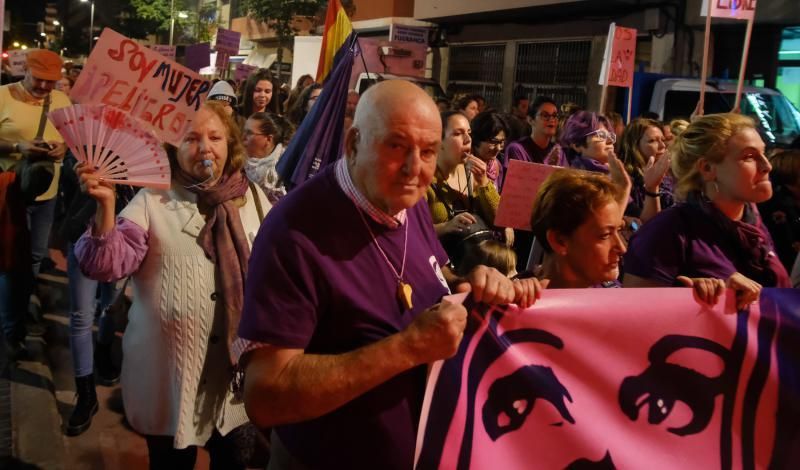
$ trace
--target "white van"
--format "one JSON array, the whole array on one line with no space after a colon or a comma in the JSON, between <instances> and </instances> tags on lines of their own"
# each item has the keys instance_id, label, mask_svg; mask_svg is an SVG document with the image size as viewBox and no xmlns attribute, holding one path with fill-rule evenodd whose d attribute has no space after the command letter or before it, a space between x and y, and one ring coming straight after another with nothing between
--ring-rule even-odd
<instances>
[{"instance_id":1,"label":"white van","mask_svg":"<svg viewBox=\"0 0 800 470\"><path fill-rule=\"evenodd\" d=\"M800 113L788 99L778 91L761 87L744 86L741 102L742 113L754 118L759 127L760 132L768 146L787 147L800 135ZM688 120L695 108L699 99L700 80L673 78L665 78L655 82L650 104L649 110L659 115L660 119L667 122L673 119L679 118ZM730 112L735 101L736 83L723 83L709 80L706 87L704 113L708 114Z\"/></svg>"}]
</instances>

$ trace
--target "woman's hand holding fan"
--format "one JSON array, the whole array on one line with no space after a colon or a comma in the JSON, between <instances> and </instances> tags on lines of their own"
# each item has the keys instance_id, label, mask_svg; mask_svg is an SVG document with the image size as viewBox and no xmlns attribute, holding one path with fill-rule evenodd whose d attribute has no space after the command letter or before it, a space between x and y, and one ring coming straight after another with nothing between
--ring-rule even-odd
<instances>
[{"instance_id":1,"label":"woman's hand holding fan","mask_svg":"<svg viewBox=\"0 0 800 470\"><path fill-rule=\"evenodd\" d=\"M78 161L93 169L94 175L101 181L162 189L168 189L171 183L169 162L166 153L157 138L137 119L114 107L102 105L76 105L51 111L48 116Z\"/></svg>"},{"instance_id":2,"label":"woman's hand holding fan","mask_svg":"<svg viewBox=\"0 0 800 470\"><path fill-rule=\"evenodd\" d=\"M111 183L99 177L94 169L84 162L79 162L76 166L76 172L80 182L81 190L97 201L97 210L95 214L95 223L93 226L93 235L98 236L109 232L115 227L115 210L116 194L114 184Z\"/></svg>"}]
</instances>

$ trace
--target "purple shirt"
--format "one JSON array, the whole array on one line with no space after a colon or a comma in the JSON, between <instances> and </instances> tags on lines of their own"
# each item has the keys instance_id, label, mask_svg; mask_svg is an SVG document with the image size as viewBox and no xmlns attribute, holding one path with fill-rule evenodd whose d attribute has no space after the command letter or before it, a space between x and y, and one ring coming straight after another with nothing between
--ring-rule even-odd
<instances>
[{"instance_id":1,"label":"purple shirt","mask_svg":"<svg viewBox=\"0 0 800 470\"><path fill-rule=\"evenodd\" d=\"M74 251L82 272L91 279L107 282L112 282L126 277L137 271L148 251L148 232L137 224L125 218L118 217L115 227L109 232L101 236L93 237L91 225L75 244Z\"/></svg>"},{"instance_id":2,"label":"purple shirt","mask_svg":"<svg viewBox=\"0 0 800 470\"><path fill-rule=\"evenodd\" d=\"M677 276L698 277L711 277L725 280L737 271L747 276L748 254L732 240L731 233L712 221L708 214L688 203L683 203L660 212L632 236L624 261L625 272L643 278L669 285L675 285ZM770 286L758 279L753 279L767 287L787 287L788 276L774 253L768 252L766 262L777 276L777 282ZM772 243L759 218L756 225L763 233L762 244L771 249Z\"/></svg>"},{"instance_id":3,"label":"purple shirt","mask_svg":"<svg viewBox=\"0 0 800 470\"><path fill-rule=\"evenodd\" d=\"M401 331L422 311L440 300L449 291L439 268L448 259L435 234L425 200L407 210L407 222L396 228L389 228L363 216L393 266L400 271L406 228L408 232L406 263L403 279L413 287L413 310L403 312L396 297L397 280L373 241L355 204L344 194L335 179L332 165L288 195L270 212L255 241L250 263L239 335L243 338L284 348L304 349L308 354L338 354L354 350ZM282 442L295 459L313 468L412 468L416 434L425 381L425 366L402 373L327 415L309 421L275 428Z\"/></svg>"},{"instance_id":4,"label":"purple shirt","mask_svg":"<svg viewBox=\"0 0 800 470\"><path fill-rule=\"evenodd\" d=\"M506 161L514 159L527 162L540 163L544 163L545 158L553 148L555 144L551 142L544 148L538 146L529 135L511 144L505 149Z\"/></svg>"},{"instance_id":5,"label":"purple shirt","mask_svg":"<svg viewBox=\"0 0 800 470\"><path fill-rule=\"evenodd\" d=\"M644 183L644 176L637 172L632 176L631 200L626 209L626 215L635 217L639 217L644 208L646 197ZM675 202L673 194L674 190L674 177L668 172L661 181L659 192L662 194L659 196L661 211L673 206Z\"/></svg>"},{"instance_id":6,"label":"purple shirt","mask_svg":"<svg viewBox=\"0 0 800 470\"><path fill-rule=\"evenodd\" d=\"M596 172L605 174L609 174L609 169L608 164L605 164L597 160L579 155L577 155L572 161L570 165L571 168L583 170Z\"/></svg>"}]
</instances>

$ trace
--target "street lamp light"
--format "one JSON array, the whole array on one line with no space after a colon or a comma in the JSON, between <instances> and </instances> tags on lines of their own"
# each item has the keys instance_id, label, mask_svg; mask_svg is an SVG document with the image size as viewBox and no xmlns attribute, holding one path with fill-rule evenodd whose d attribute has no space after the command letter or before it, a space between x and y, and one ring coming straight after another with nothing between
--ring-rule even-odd
<instances>
[{"instance_id":1,"label":"street lamp light","mask_svg":"<svg viewBox=\"0 0 800 470\"><path fill-rule=\"evenodd\" d=\"M94 16L95 4L94 0L79 0L83 3L90 3L91 8L90 17L89 45L88 56L91 52L93 44L93 26Z\"/></svg>"},{"instance_id":2,"label":"street lamp light","mask_svg":"<svg viewBox=\"0 0 800 470\"><path fill-rule=\"evenodd\" d=\"M173 45L174 31L175 20L174 15L174 0L170 0L170 26L169 41L169 45L171 46Z\"/></svg>"}]
</instances>

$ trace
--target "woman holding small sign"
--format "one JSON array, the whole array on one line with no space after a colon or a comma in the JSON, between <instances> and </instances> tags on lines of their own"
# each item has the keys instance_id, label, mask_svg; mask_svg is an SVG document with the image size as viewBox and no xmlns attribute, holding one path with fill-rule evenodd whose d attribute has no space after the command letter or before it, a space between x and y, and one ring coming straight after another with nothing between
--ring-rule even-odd
<instances>
[{"instance_id":1,"label":"woman holding small sign","mask_svg":"<svg viewBox=\"0 0 800 470\"><path fill-rule=\"evenodd\" d=\"M112 185L99 179L89 167L80 164L78 172L83 190L98 202L94 225L76 242L75 253L82 271L94 280L111 281L131 275L134 298L123 340L122 389L126 417L131 426L146 437L150 458L150 468L193 468L198 445L209 449L212 468L244 468L251 449L241 446L247 441L252 446L253 439L241 439L250 430L243 403L231 392L235 361L232 346L238 326L251 243L270 205L261 191L248 181L242 170L245 157L238 128L221 103L207 102L201 107L178 148L168 146L167 151L173 179L170 190L143 189L114 220L115 193Z\"/></svg>"}]
</instances>

